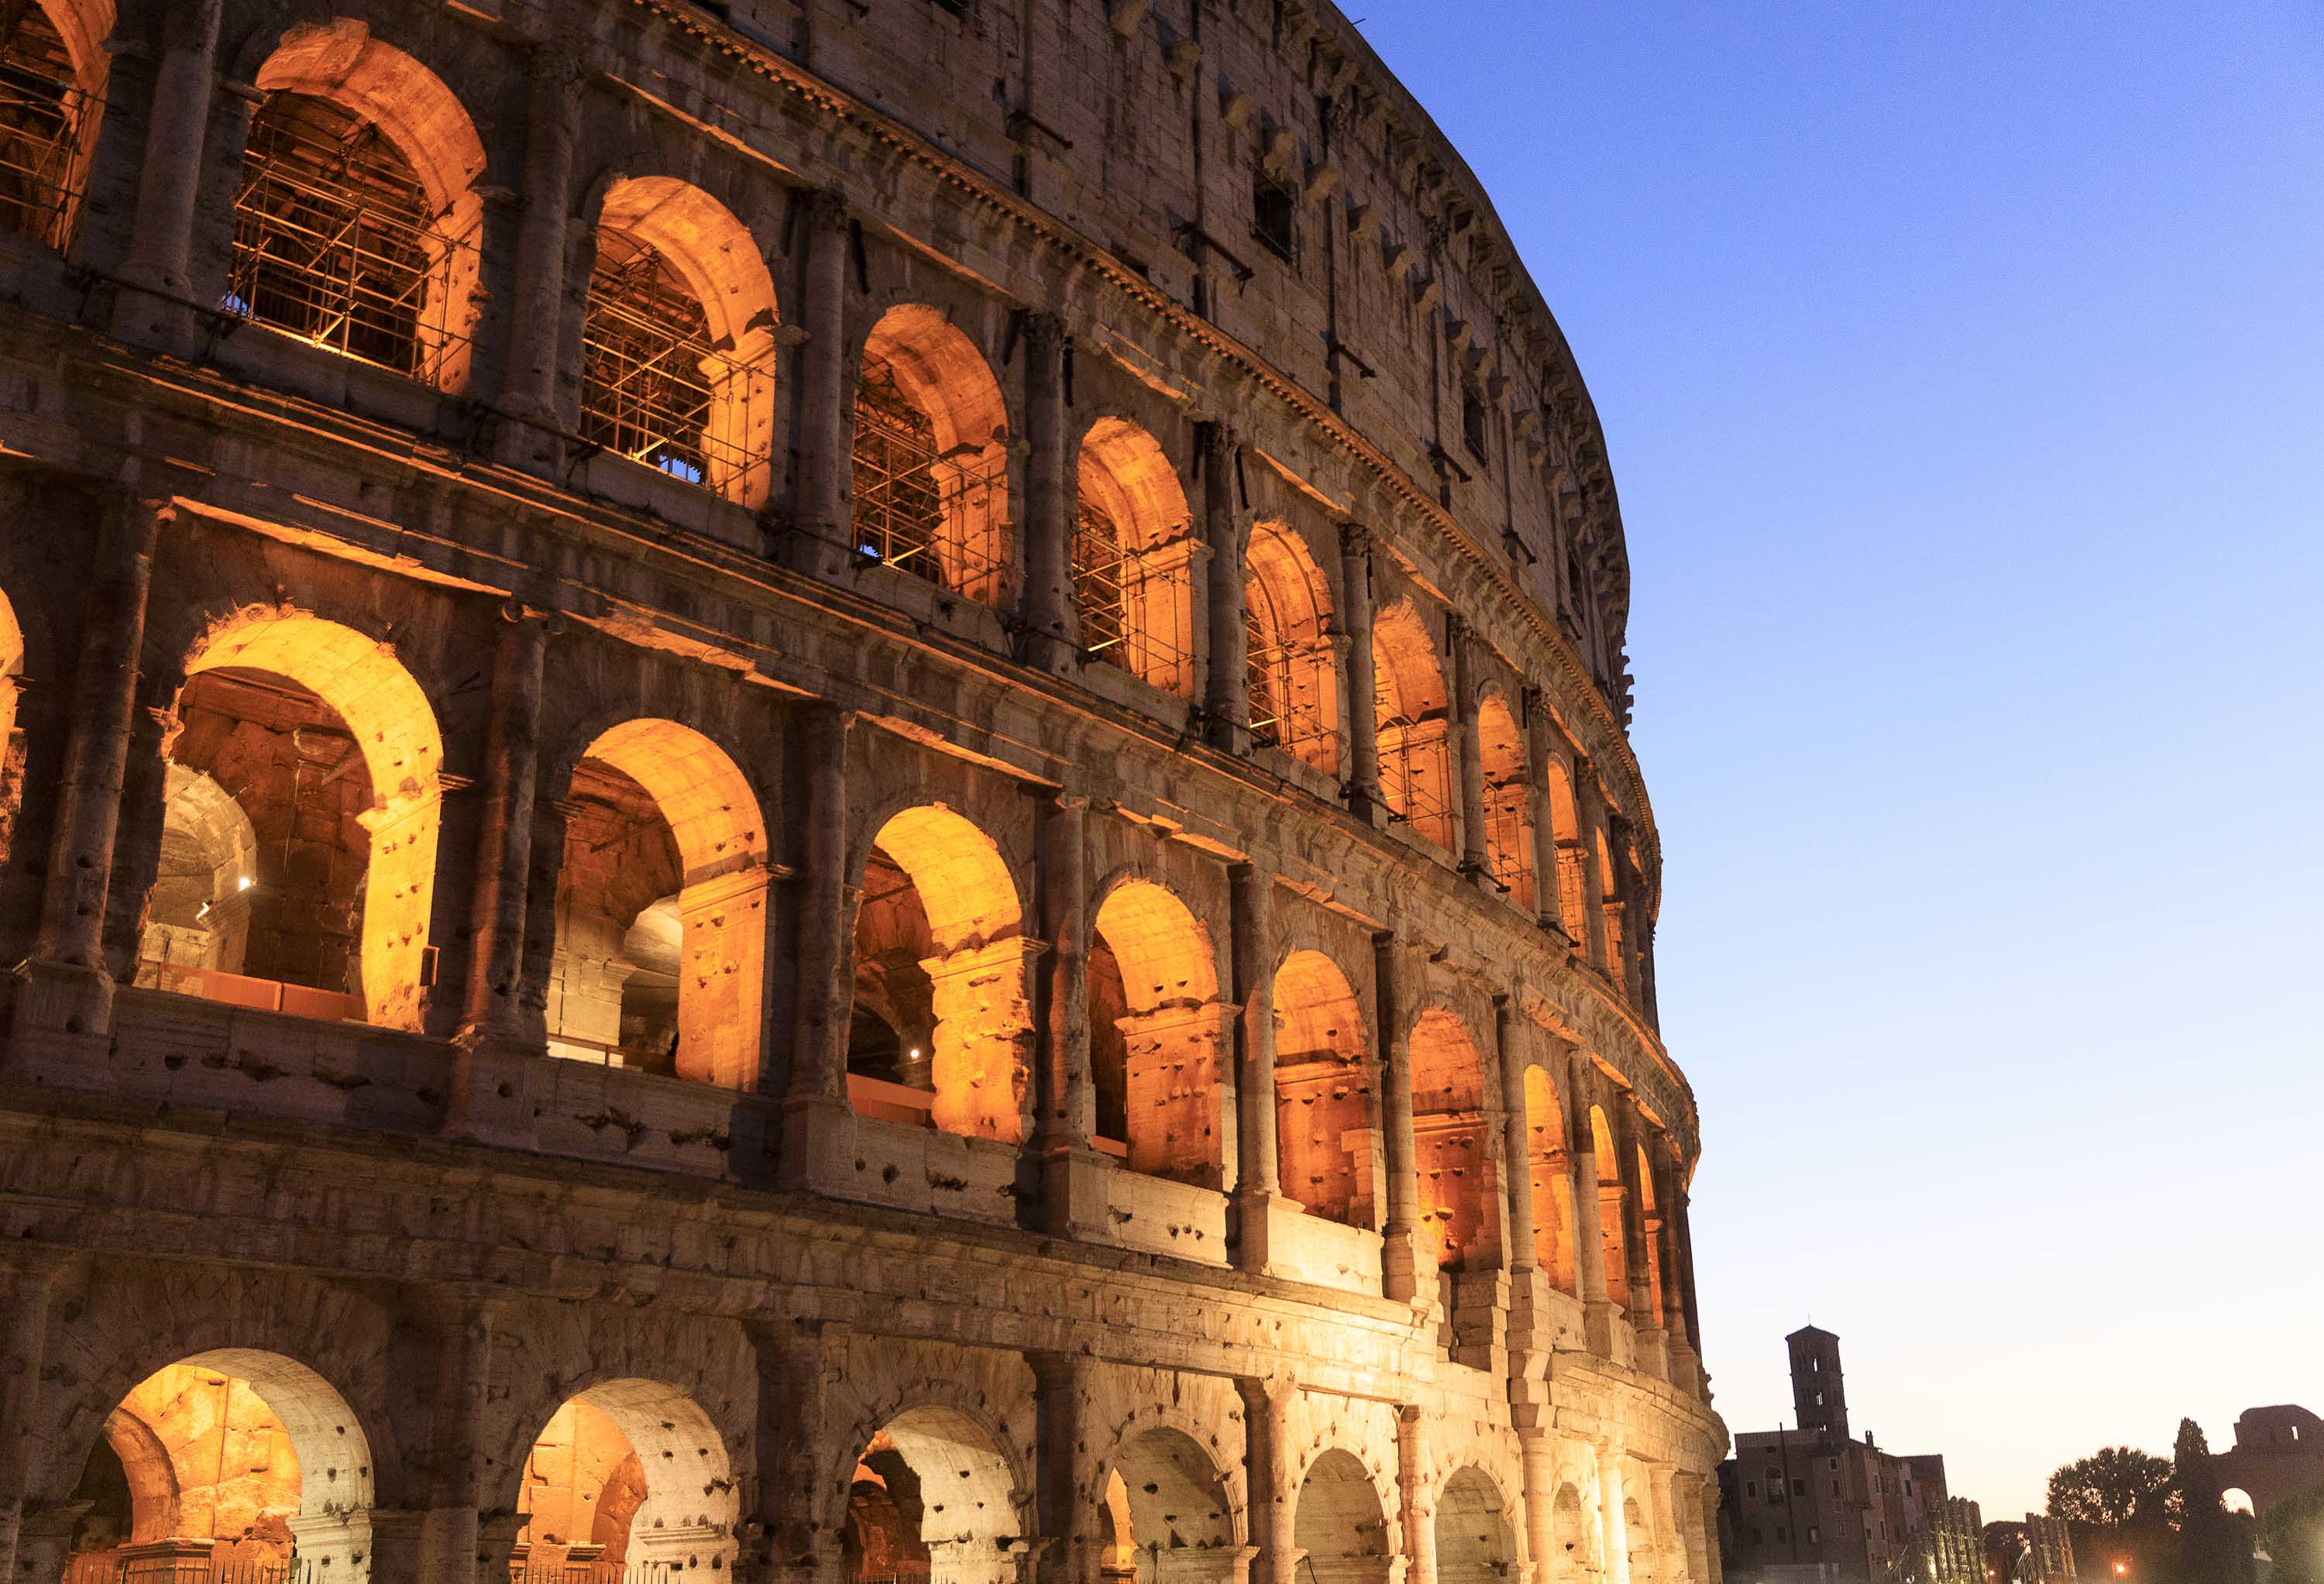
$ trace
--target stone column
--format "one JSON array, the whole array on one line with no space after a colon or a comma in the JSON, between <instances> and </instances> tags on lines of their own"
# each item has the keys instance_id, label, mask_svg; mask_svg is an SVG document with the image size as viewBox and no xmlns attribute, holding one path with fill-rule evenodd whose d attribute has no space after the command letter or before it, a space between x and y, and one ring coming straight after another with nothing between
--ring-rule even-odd
<instances>
[{"instance_id":1,"label":"stone column","mask_svg":"<svg viewBox=\"0 0 2324 1584\"><path fill-rule=\"evenodd\" d=\"M1530 1133L1525 1084L1526 1064L1517 1038L1515 1011L1507 994L1494 997L1494 1029L1500 1077L1503 1116L1501 1174L1506 1182L1508 1268L1513 1277L1522 1277L1535 1270L1539 1264L1530 1166Z\"/></svg>"},{"instance_id":2,"label":"stone column","mask_svg":"<svg viewBox=\"0 0 2324 1584\"><path fill-rule=\"evenodd\" d=\"M1428 1455L1420 1408L1406 1404L1397 1410L1397 1476L1404 1555L1408 1564L1401 1584L1436 1584L1438 1571L1434 1505L1427 1497Z\"/></svg>"},{"instance_id":3,"label":"stone column","mask_svg":"<svg viewBox=\"0 0 2324 1584\"><path fill-rule=\"evenodd\" d=\"M847 761L854 715L828 701L816 700L798 706L796 746L798 761L806 765L806 836L797 904L796 1019L790 1063L783 1089L779 1179L786 1186L801 1188L852 1181L854 1130L847 1088L847 1045L853 1009L853 916L856 893L848 867L849 794Z\"/></svg>"},{"instance_id":4,"label":"stone column","mask_svg":"<svg viewBox=\"0 0 2324 1584\"><path fill-rule=\"evenodd\" d=\"M1681 1308L1689 1345L1700 1354L1702 1339L1692 1248L1688 1193L1675 1167L1671 1174L1672 1204L1668 1215L1673 1227ZM1701 1380L1694 1383L1698 1392L1701 1388Z\"/></svg>"},{"instance_id":5,"label":"stone column","mask_svg":"<svg viewBox=\"0 0 2324 1584\"><path fill-rule=\"evenodd\" d=\"M1035 1144L1041 1176L1040 1226L1058 1236L1089 1235L1106 1227L1104 1174L1111 1164L1094 1151L1095 1097L1091 1071L1087 972L1090 926L1086 847L1086 797L1061 792L1042 815L1038 828L1038 878L1041 927L1048 945L1039 1011Z\"/></svg>"},{"instance_id":6,"label":"stone column","mask_svg":"<svg viewBox=\"0 0 2324 1584\"><path fill-rule=\"evenodd\" d=\"M1026 663L1054 675L1069 675L1078 664L1078 615L1074 592L1070 549L1074 517L1074 469L1070 461L1064 366L1070 341L1062 318L1038 312L1026 319L1027 504L1024 537L1027 572L1023 612Z\"/></svg>"},{"instance_id":7,"label":"stone column","mask_svg":"<svg viewBox=\"0 0 2324 1584\"><path fill-rule=\"evenodd\" d=\"M429 1388L430 1429L427 1467L427 1511L420 1526L419 1584L476 1584L481 1543L478 1422L489 1393L492 1342L498 1305L476 1293L457 1289L442 1289L423 1294L417 1318L428 1335L427 1354L437 1368Z\"/></svg>"},{"instance_id":8,"label":"stone column","mask_svg":"<svg viewBox=\"0 0 2324 1584\"><path fill-rule=\"evenodd\" d=\"M1481 882L1490 882L1479 723L1478 683L1472 642L1466 623L1457 616L1448 616L1446 631L1453 693L1451 726L1456 757L1461 825L1461 872Z\"/></svg>"},{"instance_id":9,"label":"stone column","mask_svg":"<svg viewBox=\"0 0 2324 1584\"><path fill-rule=\"evenodd\" d=\"M544 43L535 48L529 61L522 207L517 238L513 311L501 406L510 416L553 428L558 427L557 377L563 362L560 346L567 297L566 274L570 232L574 158L585 73L580 60L568 50ZM517 443L530 452L539 437L525 435L520 424ZM558 442L549 437L549 455L554 460Z\"/></svg>"},{"instance_id":10,"label":"stone column","mask_svg":"<svg viewBox=\"0 0 2324 1584\"><path fill-rule=\"evenodd\" d=\"M1536 916L1543 928L1564 942L1572 939L1561 913L1562 887L1557 857L1554 805L1549 772L1552 731L1546 695L1539 687L1526 686L1522 695L1526 759L1526 779L1533 845Z\"/></svg>"},{"instance_id":11,"label":"stone column","mask_svg":"<svg viewBox=\"0 0 2324 1584\"><path fill-rule=\"evenodd\" d=\"M1250 1537L1259 1553L1250 1573L1250 1584L1296 1584L1298 1563L1305 1553L1296 1545L1296 1493L1292 1487L1293 1450L1290 1445L1289 1409L1295 1389L1288 1382L1272 1382L1254 1377L1237 1377L1236 1385L1242 1400L1246 1439L1245 1464Z\"/></svg>"},{"instance_id":12,"label":"stone column","mask_svg":"<svg viewBox=\"0 0 2324 1584\"><path fill-rule=\"evenodd\" d=\"M105 961L105 926L128 754L132 739L149 589L160 529L177 513L167 502L123 498L107 504L97 548L76 672L39 927L30 956L17 967L20 986L5 1077L18 1082L85 1088L112 1087L108 1053L114 986Z\"/></svg>"},{"instance_id":13,"label":"stone column","mask_svg":"<svg viewBox=\"0 0 2324 1584\"><path fill-rule=\"evenodd\" d=\"M1577 1049L1571 1057L1565 1091L1570 1146L1567 1154L1572 1186L1577 1292L1584 1306L1585 1331L1591 1351L1603 1358L1623 1359L1613 1322L1619 1311L1613 1302L1607 1279L1602 1204L1597 1156L1590 1123L1590 1112L1594 1086L1588 1056Z\"/></svg>"},{"instance_id":14,"label":"stone column","mask_svg":"<svg viewBox=\"0 0 2324 1584\"><path fill-rule=\"evenodd\" d=\"M466 995L446 1128L455 1137L523 1147L532 1141L526 1057L545 1049L545 1027L538 1014L528 1016L522 993L524 944L530 876L548 623L512 609L500 631L495 651L484 771L482 819L475 861ZM554 892L542 900L553 909Z\"/></svg>"},{"instance_id":15,"label":"stone column","mask_svg":"<svg viewBox=\"0 0 2324 1584\"><path fill-rule=\"evenodd\" d=\"M1556 1534L1555 1494L1558 1484L1554 1446L1545 1424L1538 1423L1518 1425L1524 1523L1534 1584L1558 1584L1567 1576L1561 1566L1560 1543Z\"/></svg>"},{"instance_id":16,"label":"stone column","mask_svg":"<svg viewBox=\"0 0 2324 1584\"><path fill-rule=\"evenodd\" d=\"M1391 931L1375 935L1376 1015L1380 1094L1381 1128L1388 1201L1383 1233L1383 1293L1391 1300L1412 1301L1419 1295L1424 1275L1433 1280L1434 1273L1419 1271L1416 1244L1418 1194L1408 1021L1413 999L1405 951Z\"/></svg>"},{"instance_id":17,"label":"stone column","mask_svg":"<svg viewBox=\"0 0 2324 1584\"><path fill-rule=\"evenodd\" d=\"M1603 1577L1608 1584L1629 1584L1628 1533L1625 1511L1624 1458L1619 1447L1602 1443L1596 1448L1600 1513L1603 1550Z\"/></svg>"},{"instance_id":18,"label":"stone column","mask_svg":"<svg viewBox=\"0 0 2324 1584\"><path fill-rule=\"evenodd\" d=\"M52 1291L66 1261L62 1250L23 1246L0 1257L0 1579L16 1579L19 1531L36 1460L33 1446Z\"/></svg>"},{"instance_id":19,"label":"stone column","mask_svg":"<svg viewBox=\"0 0 2324 1584\"><path fill-rule=\"evenodd\" d=\"M1340 529L1342 575L1339 617L1348 642L1346 714L1350 750L1350 776L1344 793L1351 811L1378 825L1384 825L1388 813L1380 787L1377 717L1370 529L1361 523L1346 522Z\"/></svg>"},{"instance_id":20,"label":"stone column","mask_svg":"<svg viewBox=\"0 0 2324 1584\"><path fill-rule=\"evenodd\" d=\"M156 65L129 243L119 273L133 290L121 292L113 309L113 331L124 339L190 351L195 340L190 261L195 207L205 155L223 0L192 0L165 7L161 55Z\"/></svg>"},{"instance_id":21,"label":"stone column","mask_svg":"<svg viewBox=\"0 0 2324 1584\"><path fill-rule=\"evenodd\" d=\"M1039 1351L1026 1354L1036 1385L1035 1511L1038 1535L1047 1543L1039 1547L1036 1576L1040 1584L1084 1584L1097 1578L1098 1543L1091 1532L1091 1519L1099 1501L1094 1491L1085 1499L1078 1478L1080 1460L1085 1441L1093 1365L1087 1357L1079 1353Z\"/></svg>"},{"instance_id":22,"label":"stone column","mask_svg":"<svg viewBox=\"0 0 2324 1584\"><path fill-rule=\"evenodd\" d=\"M1247 862L1231 871L1232 997L1240 1008L1236 1027L1235 1083L1239 1105L1237 1134L1239 1147L1235 1196L1238 1229L1237 1266L1248 1271L1265 1271L1269 1261L1271 1218L1282 1195L1277 1132L1272 876L1267 870Z\"/></svg>"},{"instance_id":23,"label":"stone column","mask_svg":"<svg viewBox=\"0 0 2324 1584\"><path fill-rule=\"evenodd\" d=\"M736 1571L744 1584L842 1584L844 1575L842 1511L834 1511L827 1464L838 1450L828 1445L827 1391L844 1358L848 1330L837 1322L757 1316L743 1323L757 1359L759 1388L751 1481L743 1490Z\"/></svg>"},{"instance_id":24,"label":"stone column","mask_svg":"<svg viewBox=\"0 0 2324 1584\"><path fill-rule=\"evenodd\" d=\"M1209 660L1205 704L1207 736L1215 746L1236 755L1247 755L1250 747L1247 630L1245 625L1246 546L1238 498L1236 472L1240 456L1239 436L1221 422L1200 426L1200 454L1204 477L1204 533L1210 551L1208 614Z\"/></svg>"},{"instance_id":25,"label":"stone column","mask_svg":"<svg viewBox=\"0 0 2324 1584\"><path fill-rule=\"evenodd\" d=\"M1651 1236L1647 1228L1645 1206L1646 1184L1641 1178L1641 1158L1635 1106L1626 1096L1617 1096L1610 1115L1618 1174L1622 1184L1622 1222L1627 1280L1629 1296L1628 1314L1635 1330L1642 1333L1657 1331L1661 1324L1651 1273Z\"/></svg>"},{"instance_id":26,"label":"stone column","mask_svg":"<svg viewBox=\"0 0 2324 1584\"><path fill-rule=\"evenodd\" d=\"M804 337L798 365L797 466L792 563L796 569L826 579L840 577L849 562L850 406L845 326L849 206L843 193L835 189L814 192L807 204L801 309Z\"/></svg>"},{"instance_id":27,"label":"stone column","mask_svg":"<svg viewBox=\"0 0 2324 1584\"><path fill-rule=\"evenodd\" d=\"M1723 1560L1719 1536L1717 1519L1720 1498L1720 1489L1715 1475L1698 1476L1700 1494L1697 1515L1700 1538L1704 1562L1698 1584L1721 1584Z\"/></svg>"}]
</instances>

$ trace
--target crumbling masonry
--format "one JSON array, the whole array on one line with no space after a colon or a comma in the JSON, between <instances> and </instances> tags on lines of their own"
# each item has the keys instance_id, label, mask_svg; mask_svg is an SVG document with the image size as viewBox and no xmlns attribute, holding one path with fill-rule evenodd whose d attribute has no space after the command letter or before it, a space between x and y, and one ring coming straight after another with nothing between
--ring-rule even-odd
<instances>
[{"instance_id":1,"label":"crumbling masonry","mask_svg":"<svg viewBox=\"0 0 2324 1584\"><path fill-rule=\"evenodd\" d=\"M1696 1112L1655 1032L1656 830L1627 738L1627 562L1603 440L1570 354L1473 177L1338 12L1305 0L18 0L0 5L0 1579L434 1584L738 1574L746 1584L1456 1584L1717 1580L1713 1470L1725 1441L1700 1361L1688 1216Z\"/></svg>"}]
</instances>

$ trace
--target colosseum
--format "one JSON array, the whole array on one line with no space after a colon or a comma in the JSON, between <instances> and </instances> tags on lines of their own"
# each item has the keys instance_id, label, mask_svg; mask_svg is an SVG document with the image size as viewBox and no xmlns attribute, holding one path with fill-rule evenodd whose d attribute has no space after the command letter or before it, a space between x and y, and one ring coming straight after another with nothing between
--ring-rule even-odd
<instances>
[{"instance_id":1,"label":"colosseum","mask_svg":"<svg viewBox=\"0 0 2324 1584\"><path fill-rule=\"evenodd\" d=\"M0 0L0 1578L29 1584L1711 1584L1720 1425L1701 1367L1688 1218L1697 1115L1655 1027L1656 829L1628 737L1627 556L1603 437L1567 345L1474 176L1339 12L1299 0Z\"/></svg>"}]
</instances>

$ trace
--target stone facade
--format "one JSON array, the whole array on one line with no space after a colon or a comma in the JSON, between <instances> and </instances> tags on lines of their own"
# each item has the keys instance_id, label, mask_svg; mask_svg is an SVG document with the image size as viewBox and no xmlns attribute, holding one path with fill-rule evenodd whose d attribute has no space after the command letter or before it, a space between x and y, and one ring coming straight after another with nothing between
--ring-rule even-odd
<instances>
[{"instance_id":1,"label":"stone facade","mask_svg":"<svg viewBox=\"0 0 2324 1584\"><path fill-rule=\"evenodd\" d=\"M0 198L0 1576L41 1584L249 1562L346 1582L740 1571L747 1581L1182 1579L1238 1584L1718 1580L1713 1471L1725 1441L1700 1360L1686 1194L1700 1147L1692 1095L1656 1035L1653 944L1661 857L1628 732L1627 562L1602 438L1570 354L1473 178L1336 11L1286 0L39 0L6 8L6 166Z\"/></svg>"}]
</instances>

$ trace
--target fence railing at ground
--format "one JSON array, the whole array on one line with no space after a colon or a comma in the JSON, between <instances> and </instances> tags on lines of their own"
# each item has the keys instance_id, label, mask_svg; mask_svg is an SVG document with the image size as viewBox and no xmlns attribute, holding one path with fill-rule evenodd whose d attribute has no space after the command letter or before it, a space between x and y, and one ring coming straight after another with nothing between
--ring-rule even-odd
<instances>
[{"instance_id":1,"label":"fence railing at ground","mask_svg":"<svg viewBox=\"0 0 2324 1584\"><path fill-rule=\"evenodd\" d=\"M223 1559L203 1554L130 1555L108 1554L74 1556L69 1560L62 1584L315 1584L313 1566L304 1559L294 1556L280 1559Z\"/></svg>"}]
</instances>

